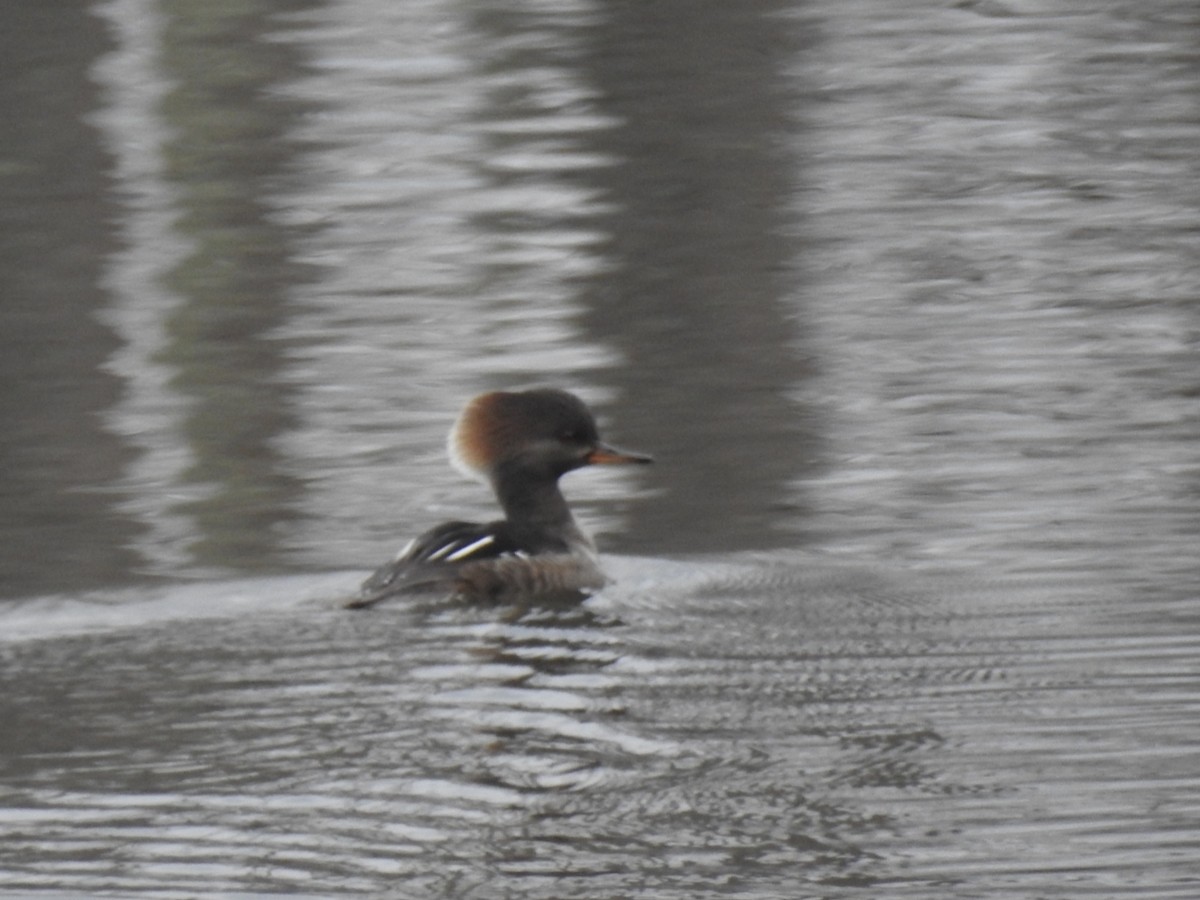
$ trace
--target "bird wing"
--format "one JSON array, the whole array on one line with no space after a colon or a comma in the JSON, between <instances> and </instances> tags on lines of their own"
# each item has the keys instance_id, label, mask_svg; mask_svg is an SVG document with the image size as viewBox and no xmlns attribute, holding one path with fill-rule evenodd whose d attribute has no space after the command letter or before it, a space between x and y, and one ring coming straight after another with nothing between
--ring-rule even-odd
<instances>
[{"instance_id":1,"label":"bird wing","mask_svg":"<svg viewBox=\"0 0 1200 900\"><path fill-rule=\"evenodd\" d=\"M379 568L363 583L357 596L346 603L347 608L360 608L372 605L388 597L411 590L448 583L465 563L508 556L525 555L502 522L484 523L454 521L435 527L411 542L390 562Z\"/></svg>"}]
</instances>

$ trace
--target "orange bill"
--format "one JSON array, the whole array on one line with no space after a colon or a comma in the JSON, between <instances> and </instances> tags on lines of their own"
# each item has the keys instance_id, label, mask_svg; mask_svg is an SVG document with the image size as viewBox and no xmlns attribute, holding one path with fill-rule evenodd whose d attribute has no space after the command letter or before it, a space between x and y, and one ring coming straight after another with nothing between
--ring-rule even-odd
<instances>
[{"instance_id":1,"label":"orange bill","mask_svg":"<svg viewBox=\"0 0 1200 900\"><path fill-rule=\"evenodd\" d=\"M587 455L585 459L588 464L646 464L654 461L651 456L619 450L604 444L597 444Z\"/></svg>"}]
</instances>

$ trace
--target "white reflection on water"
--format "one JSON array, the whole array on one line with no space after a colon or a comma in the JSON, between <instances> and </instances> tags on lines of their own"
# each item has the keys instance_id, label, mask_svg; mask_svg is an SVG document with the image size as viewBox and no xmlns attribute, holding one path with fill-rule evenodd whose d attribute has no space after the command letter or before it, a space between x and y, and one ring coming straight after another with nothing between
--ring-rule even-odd
<instances>
[{"instance_id":1,"label":"white reflection on water","mask_svg":"<svg viewBox=\"0 0 1200 900\"><path fill-rule=\"evenodd\" d=\"M125 385L121 404L105 413L106 425L139 450L122 486L124 511L144 530L137 551L153 570L175 572L189 561L186 547L194 524L175 511L178 504L206 493L204 485L187 484L181 474L195 461L184 435L181 397L169 386L173 371L159 359L166 345L165 321L182 299L163 283L168 273L188 253L188 241L174 227L180 212L177 195L166 175L163 154L168 128L158 111L170 87L159 64L164 19L152 0L113 0L95 7L116 37L114 49L95 65L92 76L105 87L106 107L91 114L114 158L114 173L124 211L120 224L124 247L110 258L104 281L112 299L100 317L121 337L122 347L106 365Z\"/></svg>"}]
</instances>

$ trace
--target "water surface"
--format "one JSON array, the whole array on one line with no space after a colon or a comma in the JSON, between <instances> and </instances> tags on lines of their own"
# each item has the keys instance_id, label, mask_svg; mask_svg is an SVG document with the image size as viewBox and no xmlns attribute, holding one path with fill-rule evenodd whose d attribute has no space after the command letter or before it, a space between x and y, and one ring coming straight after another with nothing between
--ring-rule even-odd
<instances>
[{"instance_id":1,"label":"water surface","mask_svg":"<svg viewBox=\"0 0 1200 900\"><path fill-rule=\"evenodd\" d=\"M0 500L0 893L36 896L755 897L1193 898L1197 893L1200 462L1196 240L1200 227L1198 15L1189 3L685 3L479 3L271 0L222 6L171 0L15 7L4 34L2 233ZM333 603L415 531L448 517L492 515L490 497L445 465L443 438L461 402L481 391L539 383L575 389L597 409L609 439L657 455L654 468L571 474L564 487L606 554L613 584L579 608L391 607L350 615Z\"/></svg>"}]
</instances>

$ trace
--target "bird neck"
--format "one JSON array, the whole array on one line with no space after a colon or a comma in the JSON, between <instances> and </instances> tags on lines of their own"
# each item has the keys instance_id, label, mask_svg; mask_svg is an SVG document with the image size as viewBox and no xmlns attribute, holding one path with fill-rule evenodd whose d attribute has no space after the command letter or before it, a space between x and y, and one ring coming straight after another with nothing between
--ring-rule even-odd
<instances>
[{"instance_id":1,"label":"bird neck","mask_svg":"<svg viewBox=\"0 0 1200 900\"><path fill-rule=\"evenodd\" d=\"M510 522L552 528L573 524L573 517L557 483L557 477L536 477L520 472L499 473L493 481L494 490L506 517Z\"/></svg>"}]
</instances>

